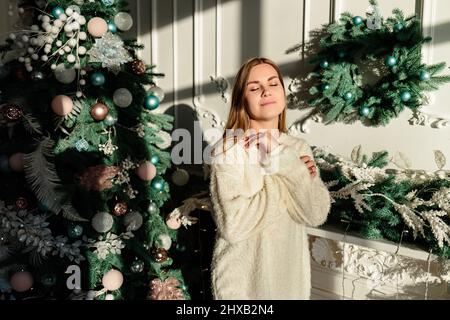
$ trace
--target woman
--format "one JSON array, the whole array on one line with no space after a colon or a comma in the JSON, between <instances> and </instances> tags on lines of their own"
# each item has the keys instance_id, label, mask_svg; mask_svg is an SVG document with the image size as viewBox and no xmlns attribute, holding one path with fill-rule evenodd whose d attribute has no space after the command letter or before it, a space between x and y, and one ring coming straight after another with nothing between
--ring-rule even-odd
<instances>
[{"instance_id":1,"label":"woman","mask_svg":"<svg viewBox=\"0 0 450 320\"><path fill-rule=\"evenodd\" d=\"M210 189L217 234L212 265L212 286L214 299L310 299L310 259L305 225L318 226L325 222L330 208L330 196L317 171L310 148L304 140L288 135L285 122L286 112L285 88L279 68L270 60L263 58L253 58L244 64L238 72L232 95L232 103L224 137L212 148L211 176Z\"/></svg>"}]
</instances>

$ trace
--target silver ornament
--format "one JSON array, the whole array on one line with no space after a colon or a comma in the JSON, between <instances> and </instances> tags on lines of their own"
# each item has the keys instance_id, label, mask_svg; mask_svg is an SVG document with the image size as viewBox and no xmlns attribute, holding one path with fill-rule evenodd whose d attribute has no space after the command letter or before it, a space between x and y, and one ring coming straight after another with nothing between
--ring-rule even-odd
<instances>
[{"instance_id":1,"label":"silver ornament","mask_svg":"<svg viewBox=\"0 0 450 320\"><path fill-rule=\"evenodd\" d=\"M34 81L39 81L44 79L44 75L43 73L39 71L36 71L31 74L31 79Z\"/></svg>"},{"instance_id":2,"label":"silver ornament","mask_svg":"<svg viewBox=\"0 0 450 320\"><path fill-rule=\"evenodd\" d=\"M179 186L183 186L187 184L189 180L189 174L186 170L182 169L177 169L172 175L172 180L175 185Z\"/></svg>"},{"instance_id":3,"label":"silver ornament","mask_svg":"<svg viewBox=\"0 0 450 320\"><path fill-rule=\"evenodd\" d=\"M107 232L112 228L114 220L113 219L112 215L106 212L100 212L93 216L91 223L93 228L99 233L103 233Z\"/></svg>"},{"instance_id":4,"label":"silver ornament","mask_svg":"<svg viewBox=\"0 0 450 320\"><path fill-rule=\"evenodd\" d=\"M160 102L162 102L165 97L165 93L164 93L163 89L157 86L153 86L155 87L152 87L148 90L149 92L150 93L157 97Z\"/></svg>"},{"instance_id":5,"label":"silver ornament","mask_svg":"<svg viewBox=\"0 0 450 320\"><path fill-rule=\"evenodd\" d=\"M170 134L165 131L160 131L155 134L163 141L161 142L156 144L157 147L163 150L166 149L170 147L172 143L172 138Z\"/></svg>"},{"instance_id":6,"label":"silver ornament","mask_svg":"<svg viewBox=\"0 0 450 320\"><path fill-rule=\"evenodd\" d=\"M141 214L139 212L133 211L125 216L123 220L124 225L126 226L127 230L134 231L138 230L142 225L143 223L143 218Z\"/></svg>"},{"instance_id":7,"label":"silver ornament","mask_svg":"<svg viewBox=\"0 0 450 320\"><path fill-rule=\"evenodd\" d=\"M161 234L158 238L162 248L166 249L164 250L169 250L172 244L172 241L169 235L165 234Z\"/></svg>"},{"instance_id":8,"label":"silver ornament","mask_svg":"<svg viewBox=\"0 0 450 320\"><path fill-rule=\"evenodd\" d=\"M118 29L119 29L123 31L127 31L131 29L133 25L133 19L131 15L125 12L119 12L114 18L114 22Z\"/></svg>"},{"instance_id":9,"label":"silver ornament","mask_svg":"<svg viewBox=\"0 0 450 320\"><path fill-rule=\"evenodd\" d=\"M71 68L67 70L65 66L62 62L61 64L57 65L55 70L54 73L56 79L60 82L64 84L69 84L73 82L76 78L76 70Z\"/></svg>"},{"instance_id":10,"label":"silver ornament","mask_svg":"<svg viewBox=\"0 0 450 320\"><path fill-rule=\"evenodd\" d=\"M144 269L144 263L141 261L139 260L135 260L137 261L133 261L130 268L133 273L139 273L143 271Z\"/></svg>"},{"instance_id":11,"label":"silver ornament","mask_svg":"<svg viewBox=\"0 0 450 320\"><path fill-rule=\"evenodd\" d=\"M158 212L158 208L156 204L152 202L151 202L148 207L147 210L150 214L156 214Z\"/></svg>"},{"instance_id":12,"label":"silver ornament","mask_svg":"<svg viewBox=\"0 0 450 320\"><path fill-rule=\"evenodd\" d=\"M125 108L130 106L133 100L133 97L131 93L128 89L124 88L120 88L115 91L113 96L113 100L114 104L121 108Z\"/></svg>"}]
</instances>

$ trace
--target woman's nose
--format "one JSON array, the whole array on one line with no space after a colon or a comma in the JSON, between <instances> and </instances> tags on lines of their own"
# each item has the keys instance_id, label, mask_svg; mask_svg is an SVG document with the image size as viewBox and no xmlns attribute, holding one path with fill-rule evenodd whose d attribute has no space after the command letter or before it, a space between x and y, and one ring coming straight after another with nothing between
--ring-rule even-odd
<instances>
[{"instance_id":1,"label":"woman's nose","mask_svg":"<svg viewBox=\"0 0 450 320\"><path fill-rule=\"evenodd\" d=\"M262 93L263 96L271 95L271 90L270 92L269 88L264 87Z\"/></svg>"}]
</instances>

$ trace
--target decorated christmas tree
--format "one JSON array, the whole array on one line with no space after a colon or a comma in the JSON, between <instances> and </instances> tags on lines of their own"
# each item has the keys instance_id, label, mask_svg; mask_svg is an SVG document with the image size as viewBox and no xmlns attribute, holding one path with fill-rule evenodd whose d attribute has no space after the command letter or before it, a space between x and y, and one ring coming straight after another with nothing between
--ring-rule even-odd
<instances>
[{"instance_id":1,"label":"decorated christmas tree","mask_svg":"<svg viewBox=\"0 0 450 320\"><path fill-rule=\"evenodd\" d=\"M183 222L179 216L164 217L164 204L170 197L170 187L164 176L171 165L170 148L173 117L157 111L164 96L163 90L155 85L153 68L137 58L137 50L142 48L133 40L123 40L120 35L132 28L133 20L123 0L93 0L29 0L18 2L21 27L9 35L6 45L1 46L0 86L0 297L10 299L187 299L189 295L180 270L171 255L176 255L177 230Z\"/></svg>"}]
</instances>

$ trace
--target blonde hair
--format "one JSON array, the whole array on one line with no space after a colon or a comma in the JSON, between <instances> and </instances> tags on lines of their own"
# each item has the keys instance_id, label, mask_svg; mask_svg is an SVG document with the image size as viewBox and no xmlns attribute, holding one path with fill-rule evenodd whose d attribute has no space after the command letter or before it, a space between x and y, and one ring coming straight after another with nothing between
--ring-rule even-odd
<instances>
[{"instance_id":1,"label":"blonde hair","mask_svg":"<svg viewBox=\"0 0 450 320\"><path fill-rule=\"evenodd\" d=\"M250 120L248 106L245 100L245 89L252 67L262 64L267 64L273 67L276 71L285 93L285 87L282 75L280 69L272 60L262 57L254 57L245 62L240 68L236 76L232 93L232 97L231 106L223 137L226 141L229 137L234 137L234 143L237 143L237 135L233 132L243 130L245 133L250 127ZM279 116L278 127L278 131L285 133L288 131L286 127L286 107ZM230 130L233 134L229 135Z\"/></svg>"}]
</instances>

